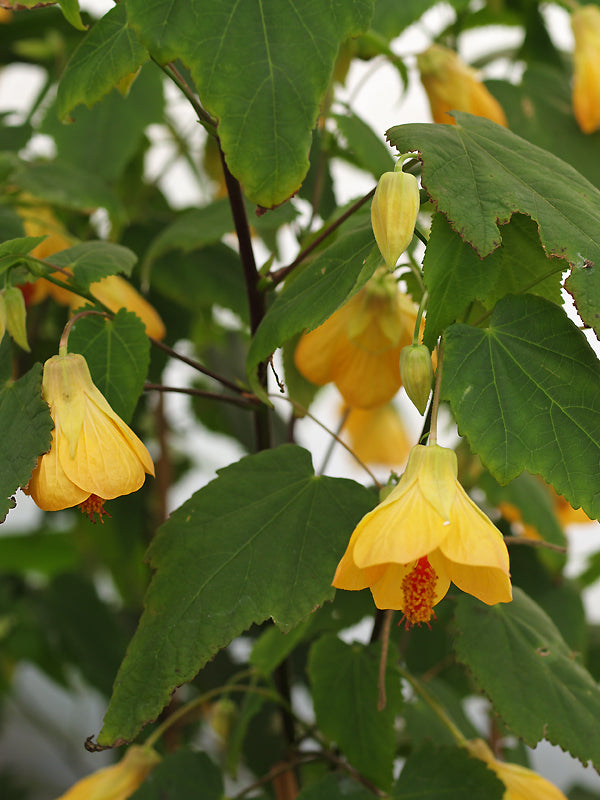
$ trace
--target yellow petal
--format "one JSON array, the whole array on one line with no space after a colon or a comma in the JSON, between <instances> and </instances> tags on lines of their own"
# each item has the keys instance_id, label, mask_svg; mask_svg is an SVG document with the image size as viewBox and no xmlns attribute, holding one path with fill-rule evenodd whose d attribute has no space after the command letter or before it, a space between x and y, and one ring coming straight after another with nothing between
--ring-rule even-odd
<instances>
[{"instance_id":1,"label":"yellow petal","mask_svg":"<svg viewBox=\"0 0 600 800\"><path fill-rule=\"evenodd\" d=\"M414 449L419 448L418 454L421 462L418 473L418 484L424 498L439 514L446 521L450 520L452 507L455 500L458 485L457 478L457 458L453 450L436 445L426 447L419 445Z\"/></svg>"},{"instance_id":2,"label":"yellow petal","mask_svg":"<svg viewBox=\"0 0 600 800\"><path fill-rule=\"evenodd\" d=\"M386 565L379 579L371 584L371 590L375 604L380 609L387 609L406 610L406 600L403 589L404 578L413 570L416 561L406 565L390 564ZM450 583L450 579L444 569L443 562L431 563L437 575L432 606L438 603L447 593Z\"/></svg>"},{"instance_id":3,"label":"yellow petal","mask_svg":"<svg viewBox=\"0 0 600 800\"><path fill-rule=\"evenodd\" d=\"M56 511L75 506L87 499L90 493L82 489L71 481L64 472L57 457L57 451L55 434L53 430L51 450L39 459L36 467L33 472L25 491L30 495L38 507L47 511Z\"/></svg>"},{"instance_id":4,"label":"yellow petal","mask_svg":"<svg viewBox=\"0 0 600 800\"><path fill-rule=\"evenodd\" d=\"M510 602L512 598L512 589L509 575L502 570L492 567L464 565L445 559L446 570L452 582L463 591L474 596L486 604L491 605L502 602Z\"/></svg>"},{"instance_id":5,"label":"yellow petal","mask_svg":"<svg viewBox=\"0 0 600 800\"><path fill-rule=\"evenodd\" d=\"M353 554L357 535L355 530L351 538L345 553L338 565L332 584L336 588L347 590L361 590L369 586L379 578L384 568L382 567L372 567L365 569L357 567L354 561Z\"/></svg>"},{"instance_id":6,"label":"yellow petal","mask_svg":"<svg viewBox=\"0 0 600 800\"><path fill-rule=\"evenodd\" d=\"M118 763L97 771L79 781L57 800L125 800L132 795L143 782L149 773L160 760L160 756L149 747L131 745L122 760Z\"/></svg>"},{"instance_id":7,"label":"yellow petal","mask_svg":"<svg viewBox=\"0 0 600 800\"><path fill-rule=\"evenodd\" d=\"M397 410L390 403L371 409L350 408L344 425L343 432L354 453L365 464L383 464L391 466L398 466L405 463L410 451L410 443L401 418Z\"/></svg>"},{"instance_id":8,"label":"yellow petal","mask_svg":"<svg viewBox=\"0 0 600 800\"><path fill-rule=\"evenodd\" d=\"M302 375L308 380L317 385L323 385L333 380L331 370L339 339L343 336L347 322L348 310L343 306L317 328L302 335L297 345L294 356L296 366Z\"/></svg>"},{"instance_id":9,"label":"yellow petal","mask_svg":"<svg viewBox=\"0 0 600 800\"><path fill-rule=\"evenodd\" d=\"M110 275L97 282L90 285L91 294L113 312L117 312L121 308L134 312L143 322L148 336L158 340L162 340L166 332L164 324L158 313L154 308L129 282L119 275ZM82 301L79 297L75 302L76 307L82 305Z\"/></svg>"}]
</instances>

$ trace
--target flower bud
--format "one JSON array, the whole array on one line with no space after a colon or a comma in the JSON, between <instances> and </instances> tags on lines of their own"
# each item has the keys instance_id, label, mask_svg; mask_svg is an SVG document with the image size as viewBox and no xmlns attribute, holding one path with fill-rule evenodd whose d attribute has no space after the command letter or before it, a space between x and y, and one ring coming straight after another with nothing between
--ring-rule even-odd
<instances>
[{"instance_id":1,"label":"flower bud","mask_svg":"<svg viewBox=\"0 0 600 800\"><path fill-rule=\"evenodd\" d=\"M400 171L382 173L371 204L371 216L373 231L382 256L388 268L393 270L398 259L411 242L420 205L419 189L417 179L411 174Z\"/></svg>"},{"instance_id":2,"label":"flower bud","mask_svg":"<svg viewBox=\"0 0 600 800\"><path fill-rule=\"evenodd\" d=\"M4 300L6 320L5 322L6 328L13 339L23 350L30 351L27 339L26 326L26 312L25 301L22 293L16 286L7 288L4 292Z\"/></svg>"},{"instance_id":3,"label":"flower bud","mask_svg":"<svg viewBox=\"0 0 600 800\"><path fill-rule=\"evenodd\" d=\"M572 94L573 111L580 129L587 134L592 133L600 127L600 9L594 5L579 6L571 15L571 23L575 41L574 55L574 78Z\"/></svg>"},{"instance_id":4,"label":"flower bud","mask_svg":"<svg viewBox=\"0 0 600 800\"><path fill-rule=\"evenodd\" d=\"M433 370L430 352L426 345L411 345L402 349L400 356L400 371L403 384L407 394L421 415L425 413L433 379Z\"/></svg>"}]
</instances>

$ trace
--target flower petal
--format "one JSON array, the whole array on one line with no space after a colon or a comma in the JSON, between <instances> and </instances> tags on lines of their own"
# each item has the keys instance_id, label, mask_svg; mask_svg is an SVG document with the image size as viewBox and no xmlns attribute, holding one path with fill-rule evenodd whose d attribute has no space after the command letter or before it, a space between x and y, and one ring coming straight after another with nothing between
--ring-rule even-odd
<instances>
[{"instance_id":1,"label":"flower petal","mask_svg":"<svg viewBox=\"0 0 600 800\"><path fill-rule=\"evenodd\" d=\"M406 565L390 564L386 565L379 579L371 584L371 590L375 604L380 609L387 609L404 610L406 603L403 588L403 580L415 567L416 561ZM435 570L437 577L433 602L432 606L438 603L447 593L450 583L450 579L447 575L442 561L436 561L434 565L430 560L431 565Z\"/></svg>"},{"instance_id":2,"label":"flower petal","mask_svg":"<svg viewBox=\"0 0 600 800\"><path fill-rule=\"evenodd\" d=\"M306 379L317 385L322 385L333 380L331 373L332 364L340 338L344 336L348 315L347 309L344 305L316 329L304 333L299 340L294 353L294 360L297 368Z\"/></svg>"},{"instance_id":3,"label":"flower petal","mask_svg":"<svg viewBox=\"0 0 600 800\"><path fill-rule=\"evenodd\" d=\"M336 588L347 590L361 590L378 580L384 568L383 566L370 567L365 569L357 567L353 557L354 545L356 541L356 530L352 536L345 553L338 565L332 584Z\"/></svg>"},{"instance_id":4,"label":"flower petal","mask_svg":"<svg viewBox=\"0 0 600 800\"><path fill-rule=\"evenodd\" d=\"M476 597L486 604L491 605L502 602L510 602L512 598L512 589L509 575L504 570L487 566L474 566L457 563L445 558L445 568L452 582L463 591Z\"/></svg>"},{"instance_id":5,"label":"flower petal","mask_svg":"<svg viewBox=\"0 0 600 800\"><path fill-rule=\"evenodd\" d=\"M70 480L62 468L57 456L57 450L55 434L55 429L52 433L52 441L51 450L39 459L26 489L26 493L30 495L38 507L47 511L56 511L74 506L87 499L90 493L82 489Z\"/></svg>"}]
</instances>

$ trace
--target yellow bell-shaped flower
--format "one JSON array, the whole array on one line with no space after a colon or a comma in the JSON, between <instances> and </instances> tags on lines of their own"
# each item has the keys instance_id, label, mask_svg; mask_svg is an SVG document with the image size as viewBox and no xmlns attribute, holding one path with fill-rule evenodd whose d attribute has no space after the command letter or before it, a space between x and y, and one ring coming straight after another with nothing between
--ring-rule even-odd
<instances>
[{"instance_id":1,"label":"yellow bell-shaped flower","mask_svg":"<svg viewBox=\"0 0 600 800\"><path fill-rule=\"evenodd\" d=\"M398 484L383 502L365 516L355 528L346 551L338 566L333 582L336 588L351 590L371 589L376 606L381 609L398 609L403 610L407 625L429 622L435 605L446 595L451 581L462 590L489 604L512 600L507 547L499 531L469 497L457 480L457 460L454 451L436 445L428 446L416 445L411 452L406 470Z\"/></svg>"},{"instance_id":2,"label":"yellow bell-shaped flower","mask_svg":"<svg viewBox=\"0 0 600 800\"><path fill-rule=\"evenodd\" d=\"M94 513L102 513L103 501L137 491L144 482L146 473L154 475L154 467L151 457L143 443L113 410L105 398L93 383L84 357L78 354L52 356L44 365L42 388L43 397L49 406L54 424L51 449L39 459L26 489L38 506L44 510L54 511L78 505L93 518Z\"/></svg>"},{"instance_id":3,"label":"yellow bell-shaped flower","mask_svg":"<svg viewBox=\"0 0 600 800\"><path fill-rule=\"evenodd\" d=\"M571 15L571 23L575 40L574 55L574 76L572 94L572 101L574 114L580 128L584 133L589 134L600 128L600 8L595 5L587 5L578 7Z\"/></svg>"},{"instance_id":4,"label":"yellow bell-shaped flower","mask_svg":"<svg viewBox=\"0 0 600 800\"><path fill-rule=\"evenodd\" d=\"M359 408L349 409L341 434L343 439L346 440L357 458L365 464L378 464L393 467L400 467L405 464L411 448L411 444L399 412L392 404L388 404L370 409L363 409Z\"/></svg>"},{"instance_id":5,"label":"yellow bell-shaped flower","mask_svg":"<svg viewBox=\"0 0 600 800\"><path fill-rule=\"evenodd\" d=\"M297 345L294 358L298 370L311 382L319 385L334 382L348 406L355 408L371 408L385 404L396 394L401 384L399 359L402 348L411 343L418 310L410 298L399 291L394 277L383 268L355 295L320 326L314 330L303 334Z\"/></svg>"},{"instance_id":6,"label":"yellow bell-shaped flower","mask_svg":"<svg viewBox=\"0 0 600 800\"><path fill-rule=\"evenodd\" d=\"M553 784L535 772L520 765L500 761L494 757L490 749L481 738L467 742L466 746L470 754L474 757L484 761L491 770L495 773L505 786L505 792L502 800L567 800L566 796Z\"/></svg>"},{"instance_id":7,"label":"yellow bell-shaped flower","mask_svg":"<svg viewBox=\"0 0 600 800\"><path fill-rule=\"evenodd\" d=\"M161 758L151 747L131 745L120 762L92 773L76 783L57 800L125 800L131 796L143 782L152 769L160 762Z\"/></svg>"},{"instance_id":8,"label":"yellow bell-shaped flower","mask_svg":"<svg viewBox=\"0 0 600 800\"><path fill-rule=\"evenodd\" d=\"M462 61L455 51L435 43L417 57L417 63L421 76L421 80L429 100L434 121L438 123L456 124L454 118L448 115L448 111L454 110L467 112L476 116L484 117L501 125L507 127L507 121L503 109L479 78L477 72Z\"/></svg>"}]
</instances>

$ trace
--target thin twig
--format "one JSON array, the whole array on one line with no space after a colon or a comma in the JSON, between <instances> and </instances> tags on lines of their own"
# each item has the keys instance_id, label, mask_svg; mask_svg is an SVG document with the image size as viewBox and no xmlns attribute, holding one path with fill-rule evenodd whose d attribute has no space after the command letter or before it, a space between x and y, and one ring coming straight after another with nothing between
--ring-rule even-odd
<instances>
[{"instance_id":1,"label":"thin twig","mask_svg":"<svg viewBox=\"0 0 600 800\"><path fill-rule=\"evenodd\" d=\"M524 545L552 550L553 551L561 553L567 553L567 547L550 543L545 541L526 537L516 536L503 536L504 540L507 546L518 545Z\"/></svg>"},{"instance_id":2,"label":"thin twig","mask_svg":"<svg viewBox=\"0 0 600 800\"><path fill-rule=\"evenodd\" d=\"M384 710L387 703L385 682L391 627L393 616L393 610L389 609L385 611L381 635L381 639L382 645L378 677L378 702L377 707L378 711Z\"/></svg>"},{"instance_id":3,"label":"thin twig","mask_svg":"<svg viewBox=\"0 0 600 800\"><path fill-rule=\"evenodd\" d=\"M168 354L172 357L185 363L201 373L210 377L220 383L224 386L239 394L245 394L247 390L237 384L214 372L197 361L182 354L162 342L151 337L149 337L151 341L154 345Z\"/></svg>"},{"instance_id":4,"label":"thin twig","mask_svg":"<svg viewBox=\"0 0 600 800\"><path fill-rule=\"evenodd\" d=\"M190 387L180 387L168 386L160 384L144 383L144 391L151 391L180 393L229 403L245 409L254 410L261 402L251 394L246 397L235 397Z\"/></svg>"},{"instance_id":5,"label":"thin twig","mask_svg":"<svg viewBox=\"0 0 600 800\"><path fill-rule=\"evenodd\" d=\"M329 226L322 231L305 249L300 252L292 263L269 274L268 278L270 286L274 287L281 283L293 269L297 266L347 219L353 214L366 202L372 197L375 191L375 186L370 192L356 202L343 214Z\"/></svg>"}]
</instances>

